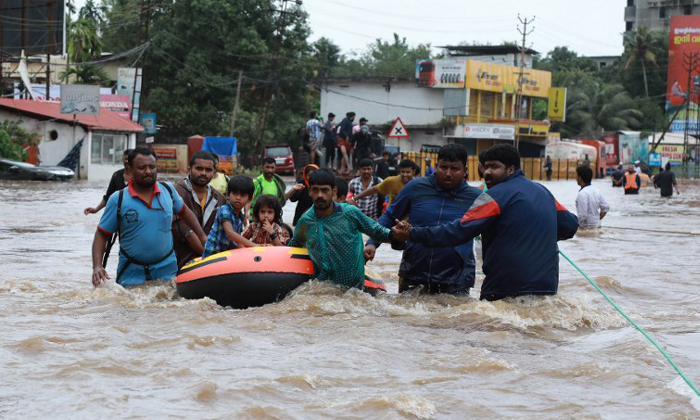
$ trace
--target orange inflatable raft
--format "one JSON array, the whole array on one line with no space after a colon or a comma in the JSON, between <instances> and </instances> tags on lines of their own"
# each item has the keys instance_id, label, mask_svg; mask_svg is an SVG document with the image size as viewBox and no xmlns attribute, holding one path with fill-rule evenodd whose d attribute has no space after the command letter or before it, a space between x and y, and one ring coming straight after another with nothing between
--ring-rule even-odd
<instances>
[{"instance_id":1,"label":"orange inflatable raft","mask_svg":"<svg viewBox=\"0 0 700 420\"><path fill-rule=\"evenodd\" d=\"M213 299L220 305L241 309L263 305L281 300L290 292L311 278L314 272L313 264L306 249L287 247L260 247L256 248L244 248L227 251L210 256L204 259L197 259L184 266L178 273L176 284L179 295L188 299L200 299L206 297ZM385 283L367 269L365 277L365 291L373 295L380 290L386 291Z\"/></svg>"}]
</instances>

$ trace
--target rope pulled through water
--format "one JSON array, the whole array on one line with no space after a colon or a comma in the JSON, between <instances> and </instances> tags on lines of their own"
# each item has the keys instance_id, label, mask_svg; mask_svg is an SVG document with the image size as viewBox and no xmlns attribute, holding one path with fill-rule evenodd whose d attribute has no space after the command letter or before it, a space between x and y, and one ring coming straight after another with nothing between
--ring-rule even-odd
<instances>
[{"instance_id":1,"label":"rope pulled through water","mask_svg":"<svg viewBox=\"0 0 700 420\"><path fill-rule=\"evenodd\" d=\"M637 231L653 233L662 234L670 234L688 236L696 236L700 235L700 232L690 231L686 231L684 232L680 231L676 231L656 230L639 228L625 227L609 226L605 225L604 229L630 230Z\"/></svg>"},{"instance_id":2,"label":"rope pulled through water","mask_svg":"<svg viewBox=\"0 0 700 420\"><path fill-rule=\"evenodd\" d=\"M661 353L693 391L700 397L700 392L693 383L683 372L666 352L661 347L644 329L639 326L607 296L607 294L587 275L566 255L559 249L559 252L577 271L581 273L596 290L621 314L624 318L650 341Z\"/></svg>"}]
</instances>

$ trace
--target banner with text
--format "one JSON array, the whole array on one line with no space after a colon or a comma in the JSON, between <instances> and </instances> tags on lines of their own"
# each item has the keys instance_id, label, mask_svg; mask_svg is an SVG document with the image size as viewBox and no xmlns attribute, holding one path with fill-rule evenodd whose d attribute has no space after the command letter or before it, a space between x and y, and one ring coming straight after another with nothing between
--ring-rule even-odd
<instances>
[{"instance_id":1,"label":"banner with text","mask_svg":"<svg viewBox=\"0 0 700 420\"><path fill-rule=\"evenodd\" d=\"M697 95L690 93L693 88L697 88L698 78L698 72L694 71L690 74L683 68L684 54L700 53L700 16L675 15L671 17L670 30L667 88L666 97L666 112L669 119L678 111L670 127L670 132L685 132L686 112L693 132L697 129L698 102ZM689 107L684 106L686 98L690 99Z\"/></svg>"},{"instance_id":2,"label":"banner with text","mask_svg":"<svg viewBox=\"0 0 700 420\"><path fill-rule=\"evenodd\" d=\"M467 60L467 67L465 85L468 88L497 92L517 93L518 83L520 69L518 67L477 61L473 60ZM522 91L524 96L548 98L551 85L551 73L547 71L536 70L529 68L524 68L523 73Z\"/></svg>"}]
</instances>

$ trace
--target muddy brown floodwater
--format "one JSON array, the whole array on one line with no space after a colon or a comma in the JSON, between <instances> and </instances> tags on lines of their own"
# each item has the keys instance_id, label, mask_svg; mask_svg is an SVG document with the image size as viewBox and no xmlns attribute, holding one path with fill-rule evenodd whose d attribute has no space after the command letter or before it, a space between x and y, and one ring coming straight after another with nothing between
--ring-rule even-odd
<instances>
[{"instance_id":1,"label":"muddy brown floodwater","mask_svg":"<svg viewBox=\"0 0 700 420\"><path fill-rule=\"evenodd\" d=\"M382 246L372 265L388 283L389 293L374 298L355 290L344 293L331 285L314 282L304 285L282 302L247 310L223 309L210 300L187 301L177 297L172 285L164 284L126 290L113 284L95 290L91 286L90 246L99 216L83 216L82 208L98 203L105 186L86 183L0 183L0 298L3 304L0 313L0 419L51 418L372 419L498 419L521 418L554 419L700 419L700 405L663 357L634 329L562 258L560 262L560 286L558 296L480 303L474 290L470 297L396 295L400 253ZM655 337L694 382L700 385L700 266L700 201L700 185L683 185L682 195L666 200L651 188L632 198L602 182L595 182L613 207L600 233L580 235L560 245L614 300ZM575 182L545 183L563 205L574 210ZM673 235L612 227L674 231ZM294 203L286 206L285 220L291 220ZM110 273L114 276L116 257L111 258Z\"/></svg>"}]
</instances>

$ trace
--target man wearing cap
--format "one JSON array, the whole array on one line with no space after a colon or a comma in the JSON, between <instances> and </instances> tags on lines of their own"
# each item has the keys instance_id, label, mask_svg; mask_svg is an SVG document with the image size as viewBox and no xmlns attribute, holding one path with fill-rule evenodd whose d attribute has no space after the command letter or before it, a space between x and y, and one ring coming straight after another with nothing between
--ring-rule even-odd
<instances>
[{"instance_id":1,"label":"man wearing cap","mask_svg":"<svg viewBox=\"0 0 700 420\"><path fill-rule=\"evenodd\" d=\"M431 159L430 157L426 157L425 162L426 168L424 177L429 177L433 175L435 171L431 164Z\"/></svg>"},{"instance_id":2,"label":"man wearing cap","mask_svg":"<svg viewBox=\"0 0 700 420\"><path fill-rule=\"evenodd\" d=\"M640 166L640 161L638 160L637 159L634 163L634 170L638 175L641 174L642 170Z\"/></svg>"}]
</instances>

